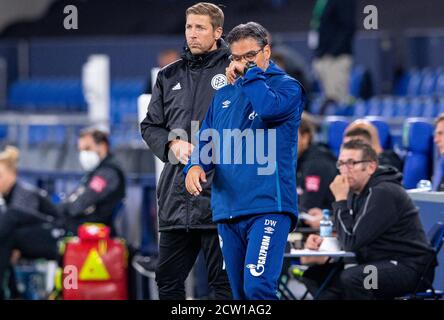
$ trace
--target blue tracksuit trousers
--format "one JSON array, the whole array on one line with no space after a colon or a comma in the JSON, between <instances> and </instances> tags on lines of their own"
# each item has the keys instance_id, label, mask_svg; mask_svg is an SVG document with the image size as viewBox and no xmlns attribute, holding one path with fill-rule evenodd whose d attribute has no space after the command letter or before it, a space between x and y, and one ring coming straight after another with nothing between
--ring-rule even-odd
<instances>
[{"instance_id":1,"label":"blue tracksuit trousers","mask_svg":"<svg viewBox=\"0 0 444 320\"><path fill-rule=\"evenodd\" d=\"M278 281L282 268L283 260L288 234L290 230L291 220L289 216L281 213L277 214L273 213L250 216L231 222L218 222L218 229L221 240L221 246L226 268L233 294L234 299L247 300L273 300L278 299L277 292Z\"/></svg>"}]
</instances>

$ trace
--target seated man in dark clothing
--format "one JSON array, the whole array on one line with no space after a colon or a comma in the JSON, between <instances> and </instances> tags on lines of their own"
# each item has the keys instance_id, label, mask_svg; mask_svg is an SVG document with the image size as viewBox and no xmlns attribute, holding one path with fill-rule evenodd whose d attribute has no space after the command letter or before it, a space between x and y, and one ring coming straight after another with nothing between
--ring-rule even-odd
<instances>
[{"instance_id":1,"label":"seated man in dark clothing","mask_svg":"<svg viewBox=\"0 0 444 320\"><path fill-rule=\"evenodd\" d=\"M435 122L434 141L436 145L439 155L438 159L439 163L435 166L435 171L433 174L433 191L444 191L444 133L444 113L438 116Z\"/></svg>"},{"instance_id":2,"label":"seated man in dark clothing","mask_svg":"<svg viewBox=\"0 0 444 320\"><path fill-rule=\"evenodd\" d=\"M344 135L343 143L350 141L352 139L359 139L371 145L378 155L378 159L379 165L386 166L391 166L395 168L401 173L403 169L403 162L396 153L392 150L383 150L379 141L379 136L377 130L370 122L366 120L358 119L349 125L346 129Z\"/></svg>"},{"instance_id":3,"label":"seated man in dark clothing","mask_svg":"<svg viewBox=\"0 0 444 320\"><path fill-rule=\"evenodd\" d=\"M0 154L0 192L3 196L3 206L0 202L0 284L2 283L5 271L8 267L13 250L18 249L23 257L32 259L43 258L57 261L58 255L58 240L67 235L76 235L78 227L85 222L102 223L109 226L113 231L112 217L114 209L123 199L125 195L125 183L124 174L109 152L108 135L98 130L88 129L81 133L78 143L81 165L87 172L76 189L67 199L57 207L52 204L45 192L25 185L17 181L17 170L18 152L16 148L10 147ZM0 300L3 295L0 285Z\"/></svg>"},{"instance_id":4,"label":"seated man in dark clothing","mask_svg":"<svg viewBox=\"0 0 444 320\"><path fill-rule=\"evenodd\" d=\"M424 284L420 282L420 276L430 261L432 267L427 270L425 278L431 283L433 279L436 260L435 254L427 239L419 218L418 210L400 183L402 175L392 167L379 167L376 153L369 145L358 140L353 140L344 144L341 149L337 166L340 172L330 186L335 198L333 205L338 240L343 250L355 252L356 256L355 264L337 273L330 283L320 296L321 299L386 299L404 295L414 291L420 283L418 290L425 290ZM328 264L309 268L304 274L304 278L318 282L323 269L331 269L332 265ZM324 239L317 235L310 235L306 243L306 248L318 250ZM368 281L369 269L373 271L373 281ZM313 290L315 286L312 281L309 286Z\"/></svg>"},{"instance_id":5,"label":"seated man in dark clothing","mask_svg":"<svg viewBox=\"0 0 444 320\"><path fill-rule=\"evenodd\" d=\"M313 217L313 220L303 220L308 226L315 228L319 228L319 222L322 216L322 209L331 209L331 204L334 199L329 187L337 173L336 164L336 159L332 152L326 147L321 144L316 144L313 142L315 133L314 124L305 112L302 117L298 133L298 154L297 177L297 182L299 201L299 211L307 213Z\"/></svg>"},{"instance_id":6,"label":"seated man in dark clothing","mask_svg":"<svg viewBox=\"0 0 444 320\"><path fill-rule=\"evenodd\" d=\"M22 254L30 258L39 258L56 259L57 255L56 239L57 235L52 232L54 228L53 226L58 219L57 211L49 199L47 193L43 191L23 183L17 179L17 163L19 156L17 148L11 146L7 146L4 151L0 152L0 300L4 298L3 288L5 271L8 269L13 249L19 249Z\"/></svg>"}]
</instances>

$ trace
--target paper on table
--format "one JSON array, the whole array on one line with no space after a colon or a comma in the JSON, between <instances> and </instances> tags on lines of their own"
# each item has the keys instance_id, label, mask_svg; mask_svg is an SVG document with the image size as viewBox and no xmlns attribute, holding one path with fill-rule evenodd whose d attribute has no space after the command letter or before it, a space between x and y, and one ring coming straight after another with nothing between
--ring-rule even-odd
<instances>
[{"instance_id":1,"label":"paper on table","mask_svg":"<svg viewBox=\"0 0 444 320\"><path fill-rule=\"evenodd\" d=\"M319 248L319 251L329 251L331 252L340 251L341 248L340 247L339 241L334 237L324 237L322 242Z\"/></svg>"},{"instance_id":2,"label":"paper on table","mask_svg":"<svg viewBox=\"0 0 444 320\"><path fill-rule=\"evenodd\" d=\"M317 218L305 212L302 212L298 214L298 217L301 219L309 221L316 221L317 219Z\"/></svg>"},{"instance_id":3,"label":"paper on table","mask_svg":"<svg viewBox=\"0 0 444 320\"><path fill-rule=\"evenodd\" d=\"M290 252L290 254L295 254L302 255L313 256L320 255L318 256L329 255L338 255L345 254L348 252L343 250L335 251L322 251L318 250L302 249L291 249Z\"/></svg>"}]
</instances>

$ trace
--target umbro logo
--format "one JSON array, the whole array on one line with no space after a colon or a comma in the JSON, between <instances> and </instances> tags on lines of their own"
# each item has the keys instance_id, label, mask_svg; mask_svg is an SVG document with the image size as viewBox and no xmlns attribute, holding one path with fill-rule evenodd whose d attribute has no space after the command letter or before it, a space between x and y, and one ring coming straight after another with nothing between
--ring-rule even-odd
<instances>
[{"instance_id":1,"label":"umbro logo","mask_svg":"<svg viewBox=\"0 0 444 320\"><path fill-rule=\"evenodd\" d=\"M181 85L179 81L172 89L173 91L180 90L181 90Z\"/></svg>"},{"instance_id":2,"label":"umbro logo","mask_svg":"<svg viewBox=\"0 0 444 320\"><path fill-rule=\"evenodd\" d=\"M228 108L230 106L231 102L232 101L226 100L222 103L222 108Z\"/></svg>"},{"instance_id":3,"label":"umbro logo","mask_svg":"<svg viewBox=\"0 0 444 320\"><path fill-rule=\"evenodd\" d=\"M264 228L266 234L273 234L273 233L275 229L269 226Z\"/></svg>"}]
</instances>

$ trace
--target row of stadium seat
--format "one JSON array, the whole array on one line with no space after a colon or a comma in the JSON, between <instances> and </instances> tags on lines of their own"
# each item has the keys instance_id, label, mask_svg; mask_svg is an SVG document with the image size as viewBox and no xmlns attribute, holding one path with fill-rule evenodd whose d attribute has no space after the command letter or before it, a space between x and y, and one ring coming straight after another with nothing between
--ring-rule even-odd
<instances>
[{"instance_id":1,"label":"row of stadium seat","mask_svg":"<svg viewBox=\"0 0 444 320\"><path fill-rule=\"evenodd\" d=\"M402 147L406 153L404 160L403 179L403 183L406 188L415 188L418 182L423 179L430 179L432 173L434 144L433 146L433 126L427 119L421 118L408 118L404 121L402 133ZM344 132L349 123L348 118L334 117L327 117L323 123L323 132L324 138L332 151L338 155L342 141ZM381 146L385 149L390 149L392 146L392 138L390 130L390 126L383 118L375 117L369 117L368 120L372 122L378 130Z\"/></svg>"},{"instance_id":2,"label":"row of stadium seat","mask_svg":"<svg viewBox=\"0 0 444 320\"><path fill-rule=\"evenodd\" d=\"M393 93L396 95L402 96L439 95L444 95L444 66L436 69L429 68L425 68L421 70L415 69L410 70L401 76L396 83L394 89Z\"/></svg>"},{"instance_id":3,"label":"row of stadium seat","mask_svg":"<svg viewBox=\"0 0 444 320\"><path fill-rule=\"evenodd\" d=\"M8 105L9 109L16 111L86 111L86 102L83 95L81 81L73 79L30 79L18 81L11 85L8 97Z\"/></svg>"},{"instance_id":4,"label":"row of stadium seat","mask_svg":"<svg viewBox=\"0 0 444 320\"><path fill-rule=\"evenodd\" d=\"M14 111L41 112L39 111L56 112L84 112L87 110L86 103L82 90L81 80L73 79L34 79L18 81L11 86L8 97L8 108ZM110 93L110 114L112 123L119 123L128 119L133 121L137 121L137 98L143 91L144 81L135 79L129 80L120 80L112 81Z\"/></svg>"},{"instance_id":5,"label":"row of stadium seat","mask_svg":"<svg viewBox=\"0 0 444 320\"><path fill-rule=\"evenodd\" d=\"M433 148L433 126L427 119L421 118L407 118L403 125L401 146L406 152L404 170L404 186L407 188L414 188L419 180L424 179L429 179L432 171ZM28 128L28 143L30 147L45 145L56 145L60 146L67 141L67 127L60 125L30 125ZM337 155L341 144L344 131L349 123L349 119L344 117L327 117L323 124L324 141L326 141L332 151ZM123 145L133 145L138 146L143 145L137 125L130 126L121 124L112 126L111 137L111 144L116 147ZM389 149L393 147L393 138L390 126L382 117L368 117L378 130L381 146L385 149ZM7 125L0 125L0 139L7 137Z\"/></svg>"},{"instance_id":6,"label":"row of stadium seat","mask_svg":"<svg viewBox=\"0 0 444 320\"><path fill-rule=\"evenodd\" d=\"M384 97L374 97L366 101L358 100L352 108L352 115L356 117L373 116L381 116L386 118L399 117L405 118L412 117L417 117L434 118L439 114L444 112L444 96L438 97L423 96L411 98L407 97L382 96Z\"/></svg>"},{"instance_id":7,"label":"row of stadium seat","mask_svg":"<svg viewBox=\"0 0 444 320\"><path fill-rule=\"evenodd\" d=\"M77 136L81 127L77 126L73 132L75 136L69 135L70 131L68 127L64 125L30 125L26 127L28 131L27 136L27 144L29 147L54 146L60 147L65 144L75 145L76 139ZM126 146L136 146L145 145L141 139L139 127L137 121L133 121L129 124L118 124L111 126L110 142L113 147ZM13 141L11 137L9 136L10 128L7 124L0 124L0 143L8 143L19 144L24 141L22 136L20 137L21 141Z\"/></svg>"}]
</instances>

